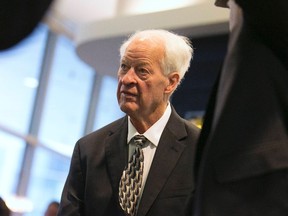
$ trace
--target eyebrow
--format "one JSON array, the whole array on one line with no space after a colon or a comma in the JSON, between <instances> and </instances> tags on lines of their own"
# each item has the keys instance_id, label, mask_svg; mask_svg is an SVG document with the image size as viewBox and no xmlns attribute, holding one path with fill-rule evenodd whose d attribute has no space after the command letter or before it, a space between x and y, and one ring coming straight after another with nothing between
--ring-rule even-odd
<instances>
[{"instance_id":1,"label":"eyebrow","mask_svg":"<svg viewBox=\"0 0 288 216\"><path fill-rule=\"evenodd\" d=\"M140 61L141 62L135 61L137 62L133 61L134 65L138 66L137 67L149 66L152 65L148 62L146 62ZM132 61L128 59L123 57L121 61L119 62L122 63L126 63L130 65L132 65L131 62Z\"/></svg>"}]
</instances>

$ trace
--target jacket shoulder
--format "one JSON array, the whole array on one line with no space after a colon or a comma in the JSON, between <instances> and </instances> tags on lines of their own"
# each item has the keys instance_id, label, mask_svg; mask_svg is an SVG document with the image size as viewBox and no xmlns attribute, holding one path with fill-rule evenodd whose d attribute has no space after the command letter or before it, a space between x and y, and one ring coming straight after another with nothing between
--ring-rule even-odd
<instances>
[{"instance_id":1,"label":"jacket shoulder","mask_svg":"<svg viewBox=\"0 0 288 216\"><path fill-rule=\"evenodd\" d=\"M127 116L125 116L110 123L97 130L90 133L84 136L77 141L80 142L88 142L94 140L102 140L106 137L112 134L126 126L127 128Z\"/></svg>"}]
</instances>

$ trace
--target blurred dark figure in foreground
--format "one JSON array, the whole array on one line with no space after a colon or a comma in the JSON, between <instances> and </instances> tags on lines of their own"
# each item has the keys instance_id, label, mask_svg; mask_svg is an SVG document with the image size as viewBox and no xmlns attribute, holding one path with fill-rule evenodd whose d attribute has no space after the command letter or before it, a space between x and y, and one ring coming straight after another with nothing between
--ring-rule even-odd
<instances>
[{"instance_id":1,"label":"blurred dark figure in foreground","mask_svg":"<svg viewBox=\"0 0 288 216\"><path fill-rule=\"evenodd\" d=\"M55 201L54 201L50 203L49 204L45 212L44 216L56 216L58 211L59 206L59 202Z\"/></svg>"},{"instance_id":2,"label":"blurred dark figure in foreground","mask_svg":"<svg viewBox=\"0 0 288 216\"><path fill-rule=\"evenodd\" d=\"M198 147L196 168L198 174L193 216L287 216L288 212L288 12L288 0L269 1L257 0L230 0L227 6L227 0L218 1L216 5L225 7L229 6L231 14L230 20L231 28L227 55L215 90L212 96L206 113Z\"/></svg>"},{"instance_id":3,"label":"blurred dark figure in foreground","mask_svg":"<svg viewBox=\"0 0 288 216\"><path fill-rule=\"evenodd\" d=\"M0 197L0 216L9 216L10 215L10 211L3 199Z\"/></svg>"},{"instance_id":4,"label":"blurred dark figure in foreground","mask_svg":"<svg viewBox=\"0 0 288 216\"><path fill-rule=\"evenodd\" d=\"M43 17L51 4L52 0L0 0L0 29L1 33L0 40L0 51L10 48L14 46L31 33Z\"/></svg>"}]
</instances>

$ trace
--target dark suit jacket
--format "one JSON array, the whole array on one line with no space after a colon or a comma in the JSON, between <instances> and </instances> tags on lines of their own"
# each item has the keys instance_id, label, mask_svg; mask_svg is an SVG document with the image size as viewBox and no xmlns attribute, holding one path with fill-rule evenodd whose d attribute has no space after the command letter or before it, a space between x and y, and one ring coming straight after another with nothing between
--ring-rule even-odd
<instances>
[{"instance_id":1,"label":"dark suit jacket","mask_svg":"<svg viewBox=\"0 0 288 216\"><path fill-rule=\"evenodd\" d=\"M197 159L201 160L196 169L199 170L197 183L195 209L193 216L283 216L288 214L288 73L287 69L288 55L288 0L271 1L253 0L235 0L244 10L244 22L230 34L228 51L220 78L216 94L211 100L198 146Z\"/></svg>"},{"instance_id":2,"label":"dark suit jacket","mask_svg":"<svg viewBox=\"0 0 288 216\"><path fill-rule=\"evenodd\" d=\"M78 215L93 216L117 216L123 215L118 203L118 186L122 172L128 160L127 129L127 116L112 123L105 127L82 138L76 144L72 159L70 170L63 192L60 208L58 215L63 216L74 216ZM194 191L195 187L193 180L194 174L191 168L194 161L195 145L198 135L198 129L190 123L179 117L172 108L172 113L160 139L146 183L138 211L138 216L163 216L176 216L181 215L185 207L186 200L190 193Z\"/></svg>"}]
</instances>

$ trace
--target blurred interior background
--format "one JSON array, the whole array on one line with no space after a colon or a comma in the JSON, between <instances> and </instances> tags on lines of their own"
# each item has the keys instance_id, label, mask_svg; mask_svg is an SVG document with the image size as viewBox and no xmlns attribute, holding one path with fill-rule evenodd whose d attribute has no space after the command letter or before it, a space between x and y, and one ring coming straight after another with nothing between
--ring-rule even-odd
<instances>
[{"instance_id":1,"label":"blurred interior background","mask_svg":"<svg viewBox=\"0 0 288 216\"><path fill-rule=\"evenodd\" d=\"M54 200L59 201L64 183L68 172L72 150L76 141L82 136L118 118L123 116L116 101L117 72L119 59L118 52L121 43L127 35L137 30L152 28L164 28L189 37L195 50L195 54L189 70L182 84L173 96L171 102L181 116L192 121L200 127L202 119L210 92L225 55L228 36L228 10L215 7L212 0L59 0L55 0L52 6L43 20L31 34L21 42L10 49L0 52L0 177L0 195L15 215L34 216L41 216L50 202Z\"/></svg>"}]
</instances>

